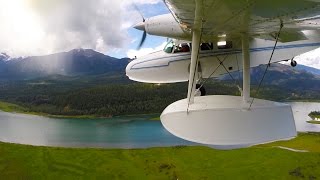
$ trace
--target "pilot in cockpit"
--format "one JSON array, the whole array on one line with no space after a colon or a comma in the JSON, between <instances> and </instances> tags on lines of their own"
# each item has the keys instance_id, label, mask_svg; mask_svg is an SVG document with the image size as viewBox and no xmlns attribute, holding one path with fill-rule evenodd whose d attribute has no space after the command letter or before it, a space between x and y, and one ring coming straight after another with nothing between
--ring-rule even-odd
<instances>
[{"instance_id":1,"label":"pilot in cockpit","mask_svg":"<svg viewBox=\"0 0 320 180\"><path fill-rule=\"evenodd\" d=\"M189 48L188 44L184 43L186 44L181 44L181 51L179 52L190 52L190 48Z\"/></svg>"},{"instance_id":2,"label":"pilot in cockpit","mask_svg":"<svg viewBox=\"0 0 320 180\"><path fill-rule=\"evenodd\" d=\"M188 44L186 43L181 43L183 44L179 44L178 47L177 45L175 50L174 53L185 52L190 52L190 49Z\"/></svg>"}]
</instances>

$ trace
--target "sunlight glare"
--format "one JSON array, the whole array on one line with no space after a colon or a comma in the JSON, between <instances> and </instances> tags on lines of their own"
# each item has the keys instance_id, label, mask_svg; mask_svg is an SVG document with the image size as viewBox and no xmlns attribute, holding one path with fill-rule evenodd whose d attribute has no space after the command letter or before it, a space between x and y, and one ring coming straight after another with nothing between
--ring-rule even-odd
<instances>
[{"instance_id":1,"label":"sunlight glare","mask_svg":"<svg viewBox=\"0 0 320 180\"><path fill-rule=\"evenodd\" d=\"M22 0L0 0L2 8L2 12L0 12L0 17L3 15L5 22L1 22L4 26L5 31L7 35L12 36L11 38L14 38L14 40L11 39L9 43L14 43L15 47L19 48L25 48L27 49L34 48L39 45L45 34L42 28L39 20L36 15L28 5L28 1Z\"/></svg>"}]
</instances>

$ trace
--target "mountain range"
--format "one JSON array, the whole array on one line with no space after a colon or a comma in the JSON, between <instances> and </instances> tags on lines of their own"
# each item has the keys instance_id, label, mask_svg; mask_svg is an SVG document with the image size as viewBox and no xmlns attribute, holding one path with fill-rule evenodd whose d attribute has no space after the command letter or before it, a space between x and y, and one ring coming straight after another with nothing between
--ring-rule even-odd
<instances>
[{"instance_id":1,"label":"mountain range","mask_svg":"<svg viewBox=\"0 0 320 180\"><path fill-rule=\"evenodd\" d=\"M251 85L256 86L262 81L262 85L268 85L280 87L284 89L296 89L296 90L300 89L319 90L320 92L320 75L316 74L314 69L307 66L299 65L296 67L292 67L288 65L278 63L274 63L269 66L264 78L263 77L268 65L260 65L256 67L251 68L250 77L251 75ZM231 81L234 79L238 79L242 82L242 73L234 72L230 74L232 75L226 74L222 76L218 80L227 81ZM308 71L311 69L313 71Z\"/></svg>"},{"instance_id":2,"label":"mountain range","mask_svg":"<svg viewBox=\"0 0 320 180\"><path fill-rule=\"evenodd\" d=\"M75 49L70 51L48 55L42 56L35 56L23 58L11 58L4 53L0 53L0 79L32 79L55 75L72 76L95 75L108 73L113 72L118 72L123 71L130 60L129 58L125 58L119 59L102 54L91 49Z\"/></svg>"},{"instance_id":3,"label":"mountain range","mask_svg":"<svg viewBox=\"0 0 320 180\"><path fill-rule=\"evenodd\" d=\"M0 53L0 79L5 80L26 80L56 76L75 76L79 77L83 76L100 75L111 73L123 73L127 64L132 59L126 58L120 59L108 56L90 49L74 49L74 50L42 56L34 56L23 58L12 58L4 53ZM320 70L299 64L294 69L293 67L281 64L272 64L266 77L267 84L280 85L286 83L288 79L293 81L297 80L306 79L312 80L313 79L319 80ZM265 69L266 65L261 65L257 67L251 68L251 72L252 82L256 84L258 83ZM221 79L229 80L230 76L226 75L220 78ZM240 73L233 73L234 77Z\"/></svg>"},{"instance_id":4,"label":"mountain range","mask_svg":"<svg viewBox=\"0 0 320 180\"><path fill-rule=\"evenodd\" d=\"M269 67L267 72L263 81L263 84L271 85L274 86L281 87L284 89L307 90L320 91L320 75L318 75L308 71L302 67L298 68L282 64L276 63L275 64L271 64L271 66ZM264 73L267 65L261 65L259 66L251 69L251 84L256 85L258 85L262 79Z\"/></svg>"}]
</instances>

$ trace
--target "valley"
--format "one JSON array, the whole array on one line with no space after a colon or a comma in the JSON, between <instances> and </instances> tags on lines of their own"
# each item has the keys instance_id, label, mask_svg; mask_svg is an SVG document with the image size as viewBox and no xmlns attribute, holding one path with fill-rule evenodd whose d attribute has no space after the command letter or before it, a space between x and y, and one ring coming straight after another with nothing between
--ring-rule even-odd
<instances>
[{"instance_id":1,"label":"valley","mask_svg":"<svg viewBox=\"0 0 320 180\"><path fill-rule=\"evenodd\" d=\"M80 49L52 55L40 57L33 57L22 59L14 59L1 62L9 65L0 65L2 72L0 78L0 101L18 105L16 110L13 107L12 111L58 117L109 117L121 115L139 114L160 113L168 105L178 100L186 97L187 91L187 83L163 84L146 84L134 82L127 78L124 71L125 67L129 60L125 58L121 59L113 58L91 50ZM320 100L320 76L307 71L280 64L272 64L266 76L259 93L255 92L265 69L265 64L251 69L251 96L276 101L316 101ZM229 75L222 76L221 78L208 80L204 86L208 95L240 95L237 85L241 86L242 77L237 73L231 74L236 81L232 80ZM46 68L51 63L58 65L51 71L47 71ZM68 69L69 66L74 68L70 71L62 73L61 69ZM18 69L24 66L24 70Z\"/></svg>"}]
</instances>

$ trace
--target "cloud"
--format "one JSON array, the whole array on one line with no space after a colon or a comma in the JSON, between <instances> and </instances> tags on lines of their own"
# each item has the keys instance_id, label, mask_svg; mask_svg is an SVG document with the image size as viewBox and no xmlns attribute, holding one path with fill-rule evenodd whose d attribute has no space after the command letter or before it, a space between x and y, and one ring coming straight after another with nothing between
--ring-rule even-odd
<instances>
[{"instance_id":1,"label":"cloud","mask_svg":"<svg viewBox=\"0 0 320 180\"><path fill-rule=\"evenodd\" d=\"M133 0L132 2L136 4L157 4L163 2L163 0Z\"/></svg>"},{"instance_id":2,"label":"cloud","mask_svg":"<svg viewBox=\"0 0 320 180\"><path fill-rule=\"evenodd\" d=\"M128 31L133 25L143 20L132 4L134 3L142 9L142 13L146 16L152 16L160 12L167 11L166 7L158 6L163 0L59 0L0 0L0 21L1 25L0 32L0 51L8 54L14 57L20 56L41 55L70 50L76 48L90 48L106 54L122 51L124 56L125 52L129 57L140 56L147 54L153 51L163 49L164 43L154 48L143 48L138 51L130 48L135 48L141 36L141 32L136 32L128 35ZM320 69L320 49L297 58L299 64L300 63Z\"/></svg>"},{"instance_id":3,"label":"cloud","mask_svg":"<svg viewBox=\"0 0 320 180\"><path fill-rule=\"evenodd\" d=\"M0 0L0 20L1 24L0 33L0 52L5 52L13 56L23 56L38 55L70 50L76 48L91 48L99 51L103 53L107 53L113 49L118 49L127 46L125 45L132 40L127 33L127 29L141 19L140 15L132 7L132 1L124 0L93 0L95 1L82 0ZM155 4L161 2L161 0L132 0L137 4Z\"/></svg>"}]
</instances>

